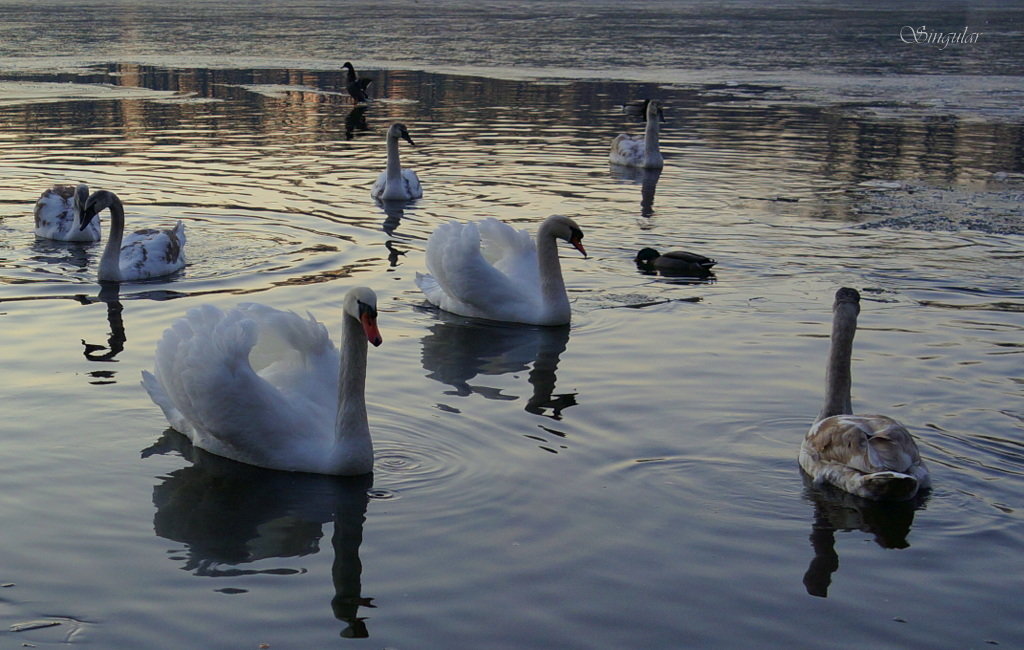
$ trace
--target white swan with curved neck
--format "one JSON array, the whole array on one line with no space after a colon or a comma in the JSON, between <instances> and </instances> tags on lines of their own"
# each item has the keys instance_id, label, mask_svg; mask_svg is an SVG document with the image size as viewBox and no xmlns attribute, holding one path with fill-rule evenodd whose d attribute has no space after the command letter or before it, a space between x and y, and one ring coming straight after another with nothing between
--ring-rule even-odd
<instances>
[{"instance_id":1,"label":"white swan with curved neck","mask_svg":"<svg viewBox=\"0 0 1024 650\"><path fill-rule=\"evenodd\" d=\"M631 136L627 134L620 134L612 140L609 158L611 163L619 165L652 169L660 169L665 165L659 146L660 121L662 114L662 106L659 100L650 100L646 108L646 123L644 136Z\"/></svg>"},{"instance_id":2,"label":"white swan with curved neck","mask_svg":"<svg viewBox=\"0 0 1024 650\"><path fill-rule=\"evenodd\" d=\"M149 229L139 230L124 236L124 211L122 201L112 192L100 190L91 195L85 205L82 228L86 228L99 212L109 207L111 216L110 232L99 264L98 279L103 282L121 282L142 280L170 275L185 266L185 243L184 224L179 220L173 229Z\"/></svg>"},{"instance_id":3,"label":"white swan with curved neck","mask_svg":"<svg viewBox=\"0 0 1024 650\"><path fill-rule=\"evenodd\" d=\"M87 242L98 241L101 237L100 221L96 218L83 228L82 224L85 205L89 196L89 187L84 183L76 185L55 185L41 194L34 207L35 234L44 238L63 241Z\"/></svg>"},{"instance_id":4,"label":"white swan with curved neck","mask_svg":"<svg viewBox=\"0 0 1024 650\"><path fill-rule=\"evenodd\" d=\"M569 217L554 215L546 219L538 229L535 242L525 230L518 230L493 218L464 224L449 222L438 227L429 238L426 251L426 262L429 274L417 273L416 282L431 303L446 311L466 316L493 320L541 325L563 325L569 323L571 312L558 257L557 239L565 240L586 256L586 252L581 242L583 234L578 225Z\"/></svg>"},{"instance_id":5,"label":"white swan with curved neck","mask_svg":"<svg viewBox=\"0 0 1024 650\"><path fill-rule=\"evenodd\" d=\"M251 302L225 312L209 304L189 310L186 316L175 321L157 345L154 373L143 371L143 385L173 427L191 439L194 445L218 455L265 468L335 475L358 475L372 472L373 452L365 404L367 344L380 345L375 293L370 288L352 288L344 298L341 351L332 344L324 325L312 319Z\"/></svg>"},{"instance_id":6,"label":"white swan with curved neck","mask_svg":"<svg viewBox=\"0 0 1024 650\"><path fill-rule=\"evenodd\" d=\"M405 140L411 145L416 146L408 132L407 128L401 123L391 124L386 134L387 154L386 170L380 173L371 190L371 196L376 199L385 200L410 200L422 197L423 193L421 185L415 170L401 168L397 141L401 138Z\"/></svg>"},{"instance_id":7,"label":"white swan with curved neck","mask_svg":"<svg viewBox=\"0 0 1024 650\"><path fill-rule=\"evenodd\" d=\"M860 295L855 289L841 288L836 292L830 352L826 375L826 396L823 408L803 441L799 456L799 464L813 479L816 484L829 483L858 496L874 500L911 498L921 489L930 486L930 476L910 432L897 421L882 415L853 415L851 401L851 354L859 310Z\"/></svg>"}]
</instances>

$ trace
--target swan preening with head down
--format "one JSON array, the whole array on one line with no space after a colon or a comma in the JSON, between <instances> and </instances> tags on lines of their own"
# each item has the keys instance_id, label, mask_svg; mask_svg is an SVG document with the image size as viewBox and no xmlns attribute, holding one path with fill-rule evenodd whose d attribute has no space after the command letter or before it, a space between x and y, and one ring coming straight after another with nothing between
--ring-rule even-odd
<instances>
[{"instance_id":1,"label":"swan preening with head down","mask_svg":"<svg viewBox=\"0 0 1024 650\"><path fill-rule=\"evenodd\" d=\"M98 241L101 237L100 224L98 219L93 220L83 226L83 216L89 195L89 188L85 183L75 185L56 185L42 193L34 206L35 234L41 237L54 240L84 242Z\"/></svg>"},{"instance_id":2,"label":"swan preening with head down","mask_svg":"<svg viewBox=\"0 0 1024 650\"><path fill-rule=\"evenodd\" d=\"M539 325L564 325L570 322L570 306L561 272L556 239L567 241L586 256L582 243L583 233L573 219L554 214L539 226L535 242L525 230L518 230L493 218L464 224L453 222L440 225L429 238L426 251L426 264L430 274L417 273L416 282L430 302L443 310L470 317Z\"/></svg>"},{"instance_id":3,"label":"swan preening with head down","mask_svg":"<svg viewBox=\"0 0 1024 650\"><path fill-rule=\"evenodd\" d=\"M414 170L401 168L398 147L399 138L406 140L410 145L415 146L404 124L396 123L390 126L386 134L387 156L386 170L380 173L371 190L371 196L376 199L385 200L409 200L422 197L423 193L420 182Z\"/></svg>"},{"instance_id":4,"label":"swan preening with head down","mask_svg":"<svg viewBox=\"0 0 1024 650\"><path fill-rule=\"evenodd\" d=\"M184 224L179 220L173 229L153 229L139 230L124 236L124 211L122 201L112 192L100 190L91 195L86 203L81 228L85 230L102 210L109 208L111 216L110 231L99 265L98 280L105 282L120 282L142 280L170 275L184 267L185 263L184 249L185 245Z\"/></svg>"},{"instance_id":5,"label":"swan preening with head down","mask_svg":"<svg viewBox=\"0 0 1024 650\"><path fill-rule=\"evenodd\" d=\"M373 79L369 78L363 78L358 75L351 62L346 61L342 66L346 71L346 89L356 103L364 102L368 100L368 96L366 89Z\"/></svg>"},{"instance_id":6,"label":"swan preening with head down","mask_svg":"<svg viewBox=\"0 0 1024 650\"><path fill-rule=\"evenodd\" d=\"M143 371L143 384L153 401L160 407L171 426L191 439L194 445L212 453L253 465L273 469L336 475L358 475L372 472L373 452L365 404L365 385L368 342L377 347L382 342L377 323L377 299L372 289L352 288L344 298L340 352L330 340L325 326L314 319L248 302L226 312L207 304L190 310L165 331L157 347L154 373ZM252 359L263 359L259 368L254 367Z\"/></svg>"},{"instance_id":7,"label":"swan preening with head down","mask_svg":"<svg viewBox=\"0 0 1024 650\"><path fill-rule=\"evenodd\" d=\"M657 100L650 100L646 107L646 120L644 136L633 136L626 134L620 134L613 139L609 159L611 163L625 166L652 169L661 168L665 165L659 146L660 121L662 116L662 109L661 102Z\"/></svg>"},{"instance_id":8,"label":"swan preening with head down","mask_svg":"<svg viewBox=\"0 0 1024 650\"><path fill-rule=\"evenodd\" d=\"M798 462L817 484L828 483L860 497L877 500L911 498L921 489L930 486L930 476L911 434L903 425L884 415L853 415L851 401L851 355L859 310L860 293L850 288L842 288L836 291L830 351L826 375L826 394L824 406L803 441Z\"/></svg>"}]
</instances>

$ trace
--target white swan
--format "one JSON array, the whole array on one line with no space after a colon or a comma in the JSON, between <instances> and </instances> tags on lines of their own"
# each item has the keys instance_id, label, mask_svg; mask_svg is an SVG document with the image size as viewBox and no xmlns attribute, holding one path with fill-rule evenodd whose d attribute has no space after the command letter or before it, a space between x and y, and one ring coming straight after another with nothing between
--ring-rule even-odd
<instances>
[{"instance_id":1,"label":"white swan","mask_svg":"<svg viewBox=\"0 0 1024 650\"><path fill-rule=\"evenodd\" d=\"M170 425L207 451L245 463L272 469L338 475L358 475L372 472L373 454L364 397L368 341L377 347L382 341L377 325L376 296L372 289L352 288L345 296L340 355L321 322L251 302L225 312L209 304L194 308L165 331L157 347L154 373L143 371L143 384L153 401L161 408Z\"/></svg>"},{"instance_id":2,"label":"white swan","mask_svg":"<svg viewBox=\"0 0 1024 650\"><path fill-rule=\"evenodd\" d=\"M409 134L407 128L402 124L396 123L391 125L386 133L387 155L386 171L380 173L371 189L371 196L376 199L385 200L409 200L422 197L423 193L420 182L415 172L410 169L403 169L400 164L398 148L398 138L403 138L411 145L416 146Z\"/></svg>"},{"instance_id":3,"label":"white swan","mask_svg":"<svg viewBox=\"0 0 1024 650\"><path fill-rule=\"evenodd\" d=\"M101 237L100 224L98 219L89 223L86 227L82 228L82 217L89 194L88 186L84 183L76 185L56 185L42 193L34 206L35 234L41 237L55 240L85 242L98 241Z\"/></svg>"},{"instance_id":4,"label":"white swan","mask_svg":"<svg viewBox=\"0 0 1024 650\"><path fill-rule=\"evenodd\" d=\"M570 306L560 268L556 239L566 240L586 256L581 240L583 233L574 221L565 216L553 215L540 224L535 242L525 230L518 230L494 218L463 224L452 222L442 224L430 235L426 250L426 262L429 274L417 273L416 282L431 303L446 311L477 318L541 325L563 325L570 322Z\"/></svg>"},{"instance_id":5,"label":"white swan","mask_svg":"<svg viewBox=\"0 0 1024 650\"><path fill-rule=\"evenodd\" d=\"M855 289L841 288L836 292L830 352L826 375L826 400L818 418L803 441L799 456L799 464L813 479L816 484L829 483L858 496L870 499L908 499L930 484L930 476L911 434L901 424L883 415L852 416L851 395L851 354L859 310L860 295Z\"/></svg>"},{"instance_id":6,"label":"white swan","mask_svg":"<svg viewBox=\"0 0 1024 650\"><path fill-rule=\"evenodd\" d=\"M660 119L662 114L662 107L659 100L650 100L646 108L646 123L644 136L632 136L625 134L620 134L613 139L609 158L611 163L619 165L652 169L664 167L664 161L659 146Z\"/></svg>"},{"instance_id":7,"label":"white swan","mask_svg":"<svg viewBox=\"0 0 1024 650\"><path fill-rule=\"evenodd\" d=\"M152 229L139 230L124 236L124 210L120 199L112 192L100 190L91 195L85 205L82 228L86 228L99 212L109 207L111 216L110 233L100 261L98 275L99 281L120 282L142 280L170 275L185 266L184 248L185 244L184 224L179 220L173 229L162 230Z\"/></svg>"}]
</instances>

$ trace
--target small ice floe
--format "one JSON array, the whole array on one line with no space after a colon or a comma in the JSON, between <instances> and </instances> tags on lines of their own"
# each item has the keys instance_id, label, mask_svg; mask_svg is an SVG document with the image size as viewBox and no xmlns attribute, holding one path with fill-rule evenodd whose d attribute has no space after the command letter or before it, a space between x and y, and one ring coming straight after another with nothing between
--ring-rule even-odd
<instances>
[{"instance_id":1,"label":"small ice floe","mask_svg":"<svg viewBox=\"0 0 1024 650\"><path fill-rule=\"evenodd\" d=\"M859 187L877 190L898 190L903 189L907 186L904 182L878 179L871 179L873 180L864 181L858 184Z\"/></svg>"}]
</instances>

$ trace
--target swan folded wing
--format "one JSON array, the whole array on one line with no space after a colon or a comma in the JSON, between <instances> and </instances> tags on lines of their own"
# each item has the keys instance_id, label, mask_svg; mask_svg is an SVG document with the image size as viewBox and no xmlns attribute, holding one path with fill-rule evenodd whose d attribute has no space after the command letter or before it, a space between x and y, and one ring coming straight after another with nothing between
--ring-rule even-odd
<instances>
[{"instance_id":1,"label":"swan folded wing","mask_svg":"<svg viewBox=\"0 0 1024 650\"><path fill-rule=\"evenodd\" d=\"M636 137L625 134L620 134L613 139L611 147L610 160L613 163L627 165L634 165L639 164L643 160L645 148L644 140L640 137Z\"/></svg>"},{"instance_id":2,"label":"swan folded wing","mask_svg":"<svg viewBox=\"0 0 1024 650\"><path fill-rule=\"evenodd\" d=\"M461 224L450 222L436 229L428 243L427 266L434 278L445 294L448 304L438 304L441 308L465 315L496 319L517 320L522 314L525 302L527 307L539 299L539 285L514 281L485 258L482 251L480 233L476 223Z\"/></svg>"},{"instance_id":3,"label":"swan folded wing","mask_svg":"<svg viewBox=\"0 0 1024 650\"><path fill-rule=\"evenodd\" d=\"M402 169L401 173L405 192L409 199L421 198L423 194L421 184L415 171L410 169Z\"/></svg>"},{"instance_id":4,"label":"swan folded wing","mask_svg":"<svg viewBox=\"0 0 1024 650\"><path fill-rule=\"evenodd\" d=\"M60 219L70 219L74 216L69 213L72 207L70 200L73 198L75 187L68 185L58 185L43 192L35 204L34 211L35 224L36 228L49 225Z\"/></svg>"},{"instance_id":5,"label":"swan folded wing","mask_svg":"<svg viewBox=\"0 0 1024 650\"><path fill-rule=\"evenodd\" d=\"M226 313L209 304L191 310L168 329L157 346L155 376L166 397L150 394L166 414L168 410L162 399L175 409L168 418L172 426L191 438L194 443L208 451L260 466L272 466L278 453L288 449L296 437L318 433L315 411L302 401L286 398L279 389L255 372L249 362L249 354L258 341L260 324L240 310L232 310Z\"/></svg>"},{"instance_id":6,"label":"swan folded wing","mask_svg":"<svg viewBox=\"0 0 1024 650\"><path fill-rule=\"evenodd\" d=\"M174 228L169 230L147 229L136 231L125 236L122 242L119 265L123 279L143 279L168 275L183 267L185 263L183 250L185 245L184 225L180 220Z\"/></svg>"},{"instance_id":7,"label":"swan folded wing","mask_svg":"<svg viewBox=\"0 0 1024 650\"><path fill-rule=\"evenodd\" d=\"M812 458L821 463L840 463L864 473L885 471L906 472L916 463L920 463L919 454L908 431L896 421L884 416L847 416L841 415L824 419L811 429L804 443L804 447Z\"/></svg>"}]
</instances>

